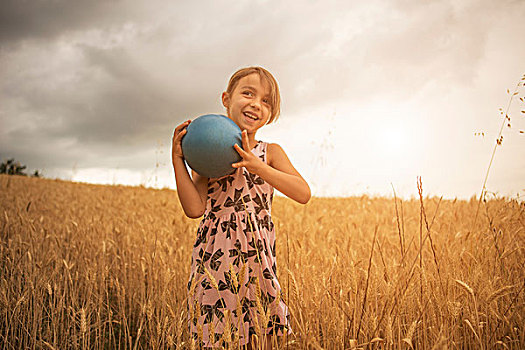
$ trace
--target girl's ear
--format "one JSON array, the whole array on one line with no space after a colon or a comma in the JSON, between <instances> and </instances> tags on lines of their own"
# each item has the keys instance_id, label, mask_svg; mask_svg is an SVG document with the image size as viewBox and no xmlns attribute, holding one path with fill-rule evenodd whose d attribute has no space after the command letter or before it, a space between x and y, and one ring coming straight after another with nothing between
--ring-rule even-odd
<instances>
[{"instance_id":1,"label":"girl's ear","mask_svg":"<svg viewBox=\"0 0 525 350\"><path fill-rule=\"evenodd\" d=\"M229 108L230 98L229 94L227 92L223 92L222 95L222 103L225 108Z\"/></svg>"}]
</instances>

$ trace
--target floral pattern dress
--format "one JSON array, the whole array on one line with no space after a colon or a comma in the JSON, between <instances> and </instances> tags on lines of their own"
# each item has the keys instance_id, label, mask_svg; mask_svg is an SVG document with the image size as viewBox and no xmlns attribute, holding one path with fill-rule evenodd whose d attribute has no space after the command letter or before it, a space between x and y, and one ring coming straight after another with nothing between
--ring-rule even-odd
<instances>
[{"instance_id":1,"label":"floral pattern dress","mask_svg":"<svg viewBox=\"0 0 525 350\"><path fill-rule=\"evenodd\" d=\"M220 346L230 342L245 345L253 335L275 334L280 335L290 331L289 322L289 309L281 298L281 288L276 275L275 238L274 225L271 218L271 208L274 188L258 176L248 172L245 168L239 168L231 175L215 179L209 179L207 200L205 214L199 226L192 254L191 271L188 287L189 328L194 339L203 347ZM259 141L251 152L266 162L267 143Z\"/></svg>"}]
</instances>

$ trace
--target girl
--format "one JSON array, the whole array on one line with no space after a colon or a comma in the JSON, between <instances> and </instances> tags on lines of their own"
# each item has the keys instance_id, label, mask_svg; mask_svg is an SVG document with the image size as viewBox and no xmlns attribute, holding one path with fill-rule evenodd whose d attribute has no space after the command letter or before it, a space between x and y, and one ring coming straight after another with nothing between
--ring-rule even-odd
<instances>
[{"instance_id":1,"label":"girl","mask_svg":"<svg viewBox=\"0 0 525 350\"><path fill-rule=\"evenodd\" d=\"M280 336L290 331L288 309L281 297L281 288L276 276L275 233L270 214L274 188L297 202L305 204L310 200L310 190L307 183L293 166L280 145L255 140L256 132L263 126L276 120L280 113L280 95L276 79L262 67L247 67L234 72L222 97L222 102L227 112L227 116L237 124L242 131L242 146L234 145L242 160L232 165L236 169L233 174L219 178L206 178L192 171L191 178L184 163L181 141L191 120L177 126L173 135L172 160L175 173L178 196L185 213L190 218L204 217L199 226L192 256L191 271L188 288L189 325L193 338L198 340L201 346L210 347L232 344L248 345L252 338L268 343L271 335Z\"/></svg>"}]
</instances>

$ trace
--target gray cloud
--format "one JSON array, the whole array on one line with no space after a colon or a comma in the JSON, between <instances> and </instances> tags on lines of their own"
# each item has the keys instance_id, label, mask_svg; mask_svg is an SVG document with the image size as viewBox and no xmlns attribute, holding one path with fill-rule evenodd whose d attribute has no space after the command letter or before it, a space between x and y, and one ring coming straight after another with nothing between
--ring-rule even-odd
<instances>
[{"instance_id":1,"label":"gray cloud","mask_svg":"<svg viewBox=\"0 0 525 350\"><path fill-rule=\"evenodd\" d=\"M125 19L127 12L123 2L119 1L90 0L70 1L65 0L61 1L37 0L33 1L23 0L4 0L0 12L0 43L4 44L30 39L51 40L67 32L79 30L84 30L103 25L118 23Z\"/></svg>"},{"instance_id":2,"label":"gray cloud","mask_svg":"<svg viewBox=\"0 0 525 350\"><path fill-rule=\"evenodd\" d=\"M489 1L444 2L440 1L372 1L364 5L342 1L313 2L209 1L204 3L178 2L104 1L21 1L9 0L4 2L0 11L0 121L0 157L14 156L26 162L51 167L69 166L80 159L84 166L110 165L118 161L127 166L139 168L132 156L156 148L159 140L168 143L174 126L186 119L210 112L221 112L220 95L231 73L240 67L253 64L265 66L276 75L283 93L283 109L287 118L320 106L336 106L340 103L360 103L380 97L392 101L409 99L429 83L445 88L472 84L478 78L495 27L510 15L525 14L524 2L510 1L494 4Z\"/></svg>"}]
</instances>

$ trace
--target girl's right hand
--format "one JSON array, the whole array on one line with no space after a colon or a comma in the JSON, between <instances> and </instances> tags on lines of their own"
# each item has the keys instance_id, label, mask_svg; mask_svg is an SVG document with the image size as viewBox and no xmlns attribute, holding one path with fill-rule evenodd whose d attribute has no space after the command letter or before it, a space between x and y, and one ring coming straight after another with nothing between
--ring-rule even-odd
<instances>
[{"instance_id":1,"label":"girl's right hand","mask_svg":"<svg viewBox=\"0 0 525 350\"><path fill-rule=\"evenodd\" d=\"M172 140L172 160L179 158L183 159L184 158L181 144L182 137L187 133L187 127L191 122L191 120L187 120L175 128Z\"/></svg>"}]
</instances>

